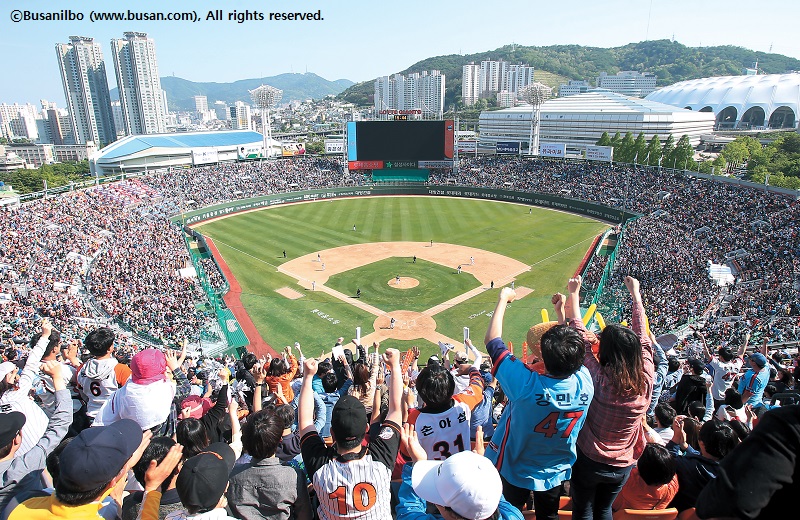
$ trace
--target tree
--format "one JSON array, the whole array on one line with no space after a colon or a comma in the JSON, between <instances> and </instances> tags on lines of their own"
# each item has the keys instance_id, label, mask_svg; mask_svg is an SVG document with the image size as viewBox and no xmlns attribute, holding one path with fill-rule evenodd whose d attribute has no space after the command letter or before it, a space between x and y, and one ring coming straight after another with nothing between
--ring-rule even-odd
<instances>
[{"instance_id":1,"label":"tree","mask_svg":"<svg viewBox=\"0 0 800 520\"><path fill-rule=\"evenodd\" d=\"M646 151L645 157L643 161L640 161L644 164L647 164L651 166L657 166L659 162L659 158L661 157L662 149L660 141L657 135L654 135L649 142Z\"/></svg>"},{"instance_id":2,"label":"tree","mask_svg":"<svg viewBox=\"0 0 800 520\"><path fill-rule=\"evenodd\" d=\"M621 141L619 146L615 147L614 153L615 161L620 162L629 163L633 162L635 141L631 132L627 132Z\"/></svg>"},{"instance_id":3,"label":"tree","mask_svg":"<svg viewBox=\"0 0 800 520\"><path fill-rule=\"evenodd\" d=\"M661 164L666 167L671 167L673 161L673 157L672 155L675 148L675 142L674 138L672 134L670 134L664 144L662 148L662 157Z\"/></svg>"},{"instance_id":4,"label":"tree","mask_svg":"<svg viewBox=\"0 0 800 520\"><path fill-rule=\"evenodd\" d=\"M604 131L601 136L599 140L596 143L597 146L611 146L611 140L607 132L608 131Z\"/></svg>"},{"instance_id":5,"label":"tree","mask_svg":"<svg viewBox=\"0 0 800 520\"><path fill-rule=\"evenodd\" d=\"M611 140L610 145L616 149L620 144L622 139L621 136L620 132L616 132L614 136Z\"/></svg>"},{"instance_id":6,"label":"tree","mask_svg":"<svg viewBox=\"0 0 800 520\"><path fill-rule=\"evenodd\" d=\"M669 165L674 168L684 168L684 166L688 166L689 160L691 160L694 154L694 150L690 143L688 136L684 134L678 141L676 146L672 154L672 158L668 162Z\"/></svg>"},{"instance_id":7,"label":"tree","mask_svg":"<svg viewBox=\"0 0 800 520\"><path fill-rule=\"evenodd\" d=\"M637 163L641 163L645 159L647 146L647 142L645 138L643 131L637 137L635 141L634 146L633 156Z\"/></svg>"}]
</instances>

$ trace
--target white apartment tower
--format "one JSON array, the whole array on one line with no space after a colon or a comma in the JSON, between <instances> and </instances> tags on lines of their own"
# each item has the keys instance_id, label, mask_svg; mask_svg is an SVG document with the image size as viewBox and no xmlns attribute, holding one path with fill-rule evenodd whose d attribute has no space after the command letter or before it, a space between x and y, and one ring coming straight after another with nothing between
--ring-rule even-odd
<instances>
[{"instance_id":1,"label":"white apartment tower","mask_svg":"<svg viewBox=\"0 0 800 520\"><path fill-rule=\"evenodd\" d=\"M103 145L113 142L116 138L106 72L101 47L91 38L71 35L69 44L56 44L56 49L65 97L72 122L73 132L76 144L84 144L90 141Z\"/></svg>"},{"instance_id":2,"label":"white apartment tower","mask_svg":"<svg viewBox=\"0 0 800 520\"><path fill-rule=\"evenodd\" d=\"M494 96L495 94L505 91L515 96L520 89L534 82L534 67L521 64L513 64L503 61L486 60L481 62L477 80L478 92L476 98ZM467 67L476 67L468 64L464 69L464 83L462 83L462 98L466 99L465 88L467 73ZM470 74L474 73L471 68Z\"/></svg>"},{"instance_id":3,"label":"white apartment tower","mask_svg":"<svg viewBox=\"0 0 800 520\"><path fill-rule=\"evenodd\" d=\"M124 32L124 39L111 39L111 46L119 93L125 135L166 133L166 118L165 107L158 68L154 41L144 33L132 32Z\"/></svg>"},{"instance_id":4,"label":"white apartment tower","mask_svg":"<svg viewBox=\"0 0 800 520\"><path fill-rule=\"evenodd\" d=\"M473 63L471 63L462 67L462 103L466 106L471 106L475 104L479 98L480 94L480 66Z\"/></svg>"},{"instance_id":5,"label":"white apartment tower","mask_svg":"<svg viewBox=\"0 0 800 520\"><path fill-rule=\"evenodd\" d=\"M208 104L207 97L203 95L194 96L195 107L195 111L199 113L203 113L209 110Z\"/></svg>"},{"instance_id":6,"label":"white apartment tower","mask_svg":"<svg viewBox=\"0 0 800 520\"><path fill-rule=\"evenodd\" d=\"M399 74L377 78L374 83L374 109L377 116L385 115L387 110L420 110L423 117L442 117L444 106L445 76L439 71L433 70L420 73L413 73L406 76Z\"/></svg>"}]
</instances>

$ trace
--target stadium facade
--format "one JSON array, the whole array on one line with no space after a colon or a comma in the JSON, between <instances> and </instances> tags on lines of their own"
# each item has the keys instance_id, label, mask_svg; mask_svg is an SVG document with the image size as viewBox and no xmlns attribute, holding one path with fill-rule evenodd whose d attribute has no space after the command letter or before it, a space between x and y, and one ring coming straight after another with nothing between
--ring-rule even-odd
<instances>
[{"instance_id":1,"label":"stadium facade","mask_svg":"<svg viewBox=\"0 0 800 520\"><path fill-rule=\"evenodd\" d=\"M89 160L92 175L100 176L173 167L181 168L250 158L263 152L263 135L252 130L235 131L177 133L146 135L134 135L123 138L102 149Z\"/></svg>"},{"instance_id":2,"label":"stadium facade","mask_svg":"<svg viewBox=\"0 0 800 520\"><path fill-rule=\"evenodd\" d=\"M660 89L648 95L645 99L695 111L714 113L719 129L762 129L797 128L800 109L800 73L782 74L726 76L704 78L680 82Z\"/></svg>"},{"instance_id":3,"label":"stadium facade","mask_svg":"<svg viewBox=\"0 0 800 520\"><path fill-rule=\"evenodd\" d=\"M605 131L612 137L617 132L624 136L629 131L636 137L642 132L649 141L656 134L663 143L671 133L676 140L686 134L693 146L699 144L701 136L712 133L715 121L713 114L682 109L645 99L633 98L605 90L596 89L586 93L548 100L541 105L540 142L565 143L569 154L579 154L588 146L595 145ZM525 150L530 137L531 108L528 104L502 110L482 112L479 119L479 147L485 150L495 148L498 142L519 142Z\"/></svg>"}]
</instances>

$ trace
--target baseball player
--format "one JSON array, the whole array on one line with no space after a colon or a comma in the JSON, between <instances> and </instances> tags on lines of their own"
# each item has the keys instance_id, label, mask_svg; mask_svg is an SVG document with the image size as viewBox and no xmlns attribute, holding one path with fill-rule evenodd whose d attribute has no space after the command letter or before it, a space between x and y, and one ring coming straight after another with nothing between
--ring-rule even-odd
<instances>
[{"instance_id":1,"label":"baseball player","mask_svg":"<svg viewBox=\"0 0 800 520\"><path fill-rule=\"evenodd\" d=\"M396 319L393 317L391 317L390 320L390 329L394 329L395 323L396 323Z\"/></svg>"},{"instance_id":2,"label":"baseball player","mask_svg":"<svg viewBox=\"0 0 800 520\"><path fill-rule=\"evenodd\" d=\"M342 396L332 410L331 423L331 435L334 445L328 448L313 425L314 400L313 395L313 378L317 371L318 363L316 359L307 359L304 365L303 380L300 394L298 414L298 426L301 438L301 451L306 470L319 500L318 515L321 520L357 519L362 520L383 520L392 518L390 480L400 443L401 432L403 383L400 377L390 378L389 403L388 412L376 435L370 438L366 446L361 445L369 426L365 408L355 397L348 395ZM388 349L382 358L393 374L400 374L400 352L395 349Z\"/></svg>"}]
</instances>

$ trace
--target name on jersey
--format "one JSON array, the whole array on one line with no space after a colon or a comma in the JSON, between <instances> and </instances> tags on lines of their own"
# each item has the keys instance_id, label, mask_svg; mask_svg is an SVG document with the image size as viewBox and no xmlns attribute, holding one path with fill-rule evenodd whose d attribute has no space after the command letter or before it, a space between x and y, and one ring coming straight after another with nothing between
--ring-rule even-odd
<instances>
[{"instance_id":1,"label":"name on jersey","mask_svg":"<svg viewBox=\"0 0 800 520\"><path fill-rule=\"evenodd\" d=\"M448 428L452 426L452 422L450 418L444 418L439 420L438 424L439 428L443 429ZM426 425L420 429L420 432L426 437L434 433L434 429L430 425ZM462 411L459 414L457 420L459 424L467 421L466 413Z\"/></svg>"}]
</instances>

